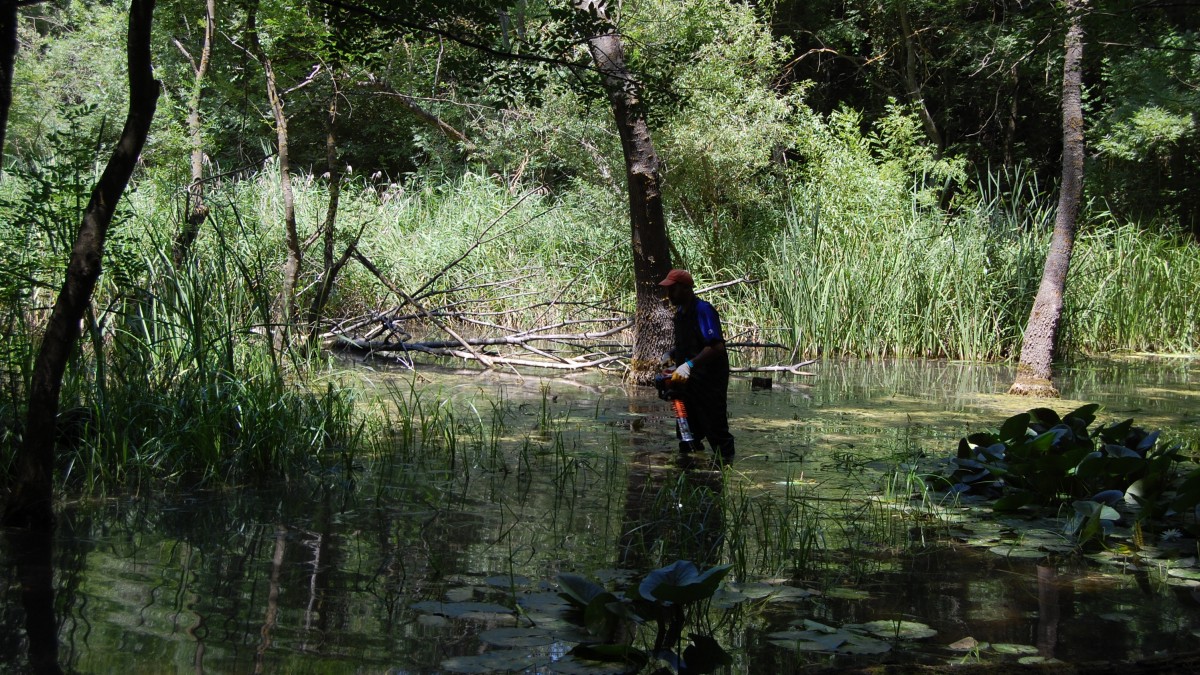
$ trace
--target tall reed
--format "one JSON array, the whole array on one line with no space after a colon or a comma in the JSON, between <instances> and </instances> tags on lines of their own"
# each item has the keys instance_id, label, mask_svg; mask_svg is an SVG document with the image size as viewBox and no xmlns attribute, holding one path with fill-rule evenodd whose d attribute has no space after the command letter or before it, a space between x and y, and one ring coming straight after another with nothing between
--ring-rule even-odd
<instances>
[{"instance_id":1,"label":"tall reed","mask_svg":"<svg viewBox=\"0 0 1200 675\"><path fill-rule=\"evenodd\" d=\"M844 211L819 190L799 190L787 215L787 227L763 258L764 282L752 296L767 333L803 354L991 359L1012 357L1019 348L1022 332L1039 283L1053 217L1052 197L1021 174L1004 192L996 179L981 188L981 200L951 217L914 203L907 215L893 213L894 220L881 220L857 211ZM1064 346L1086 354L1122 349L1194 352L1200 347L1200 331L1192 297L1200 286L1196 243L1123 225L1097 227L1085 221L1078 238L1068 283Z\"/></svg>"}]
</instances>

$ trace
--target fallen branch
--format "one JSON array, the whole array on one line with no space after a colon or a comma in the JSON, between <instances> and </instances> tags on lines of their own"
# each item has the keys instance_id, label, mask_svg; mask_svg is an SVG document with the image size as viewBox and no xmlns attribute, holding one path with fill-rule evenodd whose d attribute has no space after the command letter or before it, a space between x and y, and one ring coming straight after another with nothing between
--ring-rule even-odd
<instances>
[{"instance_id":1,"label":"fallen branch","mask_svg":"<svg viewBox=\"0 0 1200 675\"><path fill-rule=\"evenodd\" d=\"M479 353L458 334L426 311L413 298L390 282L371 261L355 248L352 255L390 290L423 313L428 319L448 334L455 338L458 343L466 348L472 356L490 368L493 364L488 357Z\"/></svg>"},{"instance_id":2,"label":"fallen branch","mask_svg":"<svg viewBox=\"0 0 1200 675\"><path fill-rule=\"evenodd\" d=\"M817 360L809 360L790 365L750 366L731 368L731 372L789 372L793 374L807 376L816 376L815 373L800 370L800 368L813 364Z\"/></svg>"}]
</instances>

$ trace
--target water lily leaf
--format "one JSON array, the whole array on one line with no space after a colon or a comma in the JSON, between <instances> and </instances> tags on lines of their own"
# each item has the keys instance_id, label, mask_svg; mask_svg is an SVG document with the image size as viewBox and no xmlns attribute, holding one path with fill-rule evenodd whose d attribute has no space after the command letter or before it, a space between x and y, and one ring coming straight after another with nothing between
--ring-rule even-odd
<instances>
[{"instance_id":1,"label":"water lily leaf","mask_svg":"<svg viewBox=\"0 0 1200 675\"><path fill-rule=\"evenodd\" d=\"M1006 544L990 547L989 551L995 554L1009 558L1022 559L1038 559L1046 557L1046 553L1035 548L1024 546Z\"/></svg>"},{"instance_id":2,"label":"water lily leaf","mask_svg":"<svg viewBox=\"0 0 1200 675\"><path fill-rule=\"evenodd\" d=\"M549 667L553 672L574 675L618 675L637 672L643 668L649 660L645 652L626 645L603 645L591 644L575 646L566 656L553 662Z\"/></svg>"},{"instance_id":3,"label":"water lily leaf","mask_svg":"<svg viewBox=\"0 0 1200 675\"><path fill-rule=\"evenodd\" d=\"M731 569L732 565L727 564L714 567L702 573L689 561L677 561L670 565L651 572L639 585L638 591L642 598L652 601L659 601L686 604L709 598L714 594L720 581Z\"/></svg>"},{"instance_id":4,"label":"water lily leaf","mask_svg":"<svg viewBox=\"0 0 1200 675\"><path fill-rule=\"evenodd\" d=\"M1029 492L1016 492L999 497L993 504L993 508L998 512L1008 512L1015 511L1034 502L1036 496Z\"/></svg>"},{"instance_id":5,"label":"water lily leaf","mask_svg":"<svg viewBox=\"0 0 1200 675\"><path fill-rule=\"evenodd\" d=\"M769 634L767 637L770 641L778 646L798 651L833 652L843 645L850 637L849 633L842 632L827 634L817 631L784 631Z\"/></svg>"},{"instance_id":6,"label":"water lily leaf","mask_svg":"<svg viewBox=\"0 0 1200 675\"><path fill-rule=\"evenodd\" d=\"M475 596L475 588L469 586L452 588L446 590L445 597L448 602L463 602L472 600Z\"/></svg>"},{"instance_id":7,"label":"water lily leaf","mask_svg":"<svg viewBox=\"0 0 1200 675\"><path fill-rule=\"evenodd\" d=\"M594 597L584 610L584 623L586 627L592 634L606 638L610 637L617 628L620 618L619 612L614 610L620 606L619 600L612 593L604 592Z\"/></svg>"},{"instance_id":8,"label":"water lily leaf","mask_svg":"<svg viewBox=\"0 0 1200 675\"><path fill-rule=\"evenodd\" d=\"M1012 441L1021 440L1025 438L1030 420L1030 413L1022 413L1013 416L1004 422L1000 429L999 438L1002 441Z\"/></svg>"},{"instance_id":9,"label":"water lily leaf","mask_svg":"<svg viewBox=\"0 0 1200 675\"><path fill-rule=\"evenodd\" d=\"M472 602L464 602L446 603L435 601L425 601L412 604L412 608L418 611L439 615L454 619L505 622L515 623L515 618L511 609L494 603Z\"/></svg>"},{"instance_id":10,"label":"water lily leaf","mask_svg":"<svg viewBox=\"0 0 1200 675\"><path fill-rule=\"evenodd\" d=\"M531 647L549 645L555 641L549 631L539 627L507 627L491 629L480 632L478 636L481 641L492 646L503 647Z\"/></svg>"},{"instance_id":11,"label":"water lily leaf","mask_svg":"<svg viewBox=\"0 0 1200 675\"><path fill-rule=\"evenodd\" d=\"M561 596L580 608L585 608L599 595L607 593L606 589L598 583L579 575L567 573L557 575Z\"/></svg>"},{"instance_id":12,"label":"water lily leaf","mask_svg":"<svg viewBox=\"0 0 1200 675\"><path fill-rule=\"evenodd\" d=\"M422 614L417 617L418 625L431 628L442 628L450 625L450 620L443 616L431 614Z\"/></svg>"},{"instance_id":13,"label":"water lily leaf","mask_svg":"<svg viewBox=\"0 0 1200 675\"><path fill-rule=\"evenodd\" d=\"M1027 645L1006 643L992 644L992 649L998 653L1002 654L1017 655L1028 655L1037 654L1037 648L1033 646Z\"/></svg>"},{"instance_id":14,"label":"water lily leaf","mask_svg":"<svg viewBox=\"0 0 1200 675\"><path fill-rule=\"evenodd\" d=\"M1038 424L1047 428L1055 426L1059 424L1063 421L1055 411L1051 409L1042 407L1029 410L1029 414L1032 420ZM1067 417L1073 417L1076 413L1070 413Z\"/></svg>"},{"instance_id":15,"label":"water lily leaf","mask_svg":"<svg viewBox=\"0 0 1200 675\"><path fill-rule=\"evenodd\" d=\"M1025 656L1018 659L1018 664L1025 665L1054 664L1063 663L1061 660L1051 657L1036 655L1034 656Z\"/></svg>"},{"instance_id":16,"label":"water lily leaf","mask_svg":"<svg viewBox=\"0 0 1200 675\"><path fill-rule=\"evenodd\" d=\"M870 655L886 653L891 650L891 645L887 642L864 636L849 634L847 642L836 650L838 653L862 655Z\"/></svg>"},{"instance_id":17,"label":"water lily leaf","mask_svg":"<svg viewBox=\"0 0 1200 675\"><path fill-rule=\"evenodd\" d=\"M542 667L550 661L548 657L531 655L524 651L512 650L498 650L477 655L452 657L441 662L441 667L448 672L459 673L488 673L512 671L520 672Z\"/></svg>"},{"instance_id":18,"label":"water lily leaf","mask_svg":"<svg viewBox=\"0 0 1200 675\"><path fill-rule=\"evenodd\" d=\"M516 602L528 613L546 616L560 616L572 609L573 604L557 593L549 592L539 592L519 595Z\"/></svg>"},{"instance_id":19,"label":"water lily leaf","mask_svg":"<svg viewBox=\"0 0 1200 675\"><path fill-rule=\"evenodd\" d=\"M858 589L846 588L839 588L830 589L824 593L825 597L837 599L850 600L863 600L870 599L871 596L869 592Z\"/></svg>"},{"instance_id":20,"label":"water lily leaf","mask_svg":"<svg viewBox=\"0 0 1200 675\"><path fill-rule=\"evenodd\" d=\"M484 580L488 585L498 588L506 589L513 588L527 588L533 583L530 578L519 575L499 575L489 577Z\"/></svg>"},{"instance_id":21,"label":"water lily leaf","mask_svg":"<svg viewBox=\"0 0 1200 675\"><path fill-rule=\"evenodd\" d=\"M720 588L714 594L711 601L713 607L719 609L730 609L738 605L751 600L750 596L744 593L726 588Z\"/></svg>"},{"instance_id":22,"label":"water lily leaf","mask_svg":"<svg viewBox=\"0 0 1200 675\"><path fill-rule=\"evenodd\" d=\"M842 627L847 630L861 630L876 636L892 639L902 639L913 640L929 638L936 635L937 631L925 624L907 621L887 620L878 620L860 624L850 624Z\"/></svg>"},{"instance_id":23,"label":"water lily leaf","mask_svg":"<svg viewBox=\"0 0 1200 675\"><path fill-rule=\"evenodd\" d=\"M816 631L828 634L833 634L838 632L838 629L832 627L810 619L803 619L801 623L807 630Z\"/></svg>"},{"instance_id":24,"label":"water lily leaf","mask_svg":"<svg viewBox=\"0 0 1200 675\"><path fill-rule=\"evenodd\" d=\"M1200 580L1200 569L1192 568L1173 568L1167 570L1168 576L1181 579L1192 580Z\"/></svg>"}]
</instances>

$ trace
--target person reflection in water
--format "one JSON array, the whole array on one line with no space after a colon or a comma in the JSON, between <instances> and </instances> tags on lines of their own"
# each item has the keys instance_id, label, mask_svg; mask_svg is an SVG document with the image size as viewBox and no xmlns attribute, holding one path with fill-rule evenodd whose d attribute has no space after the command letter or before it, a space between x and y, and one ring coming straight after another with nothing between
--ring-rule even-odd
<instances>
[{"instance_id":1,"label":"person reflection in water","mask_svg":"<svg viewBox=\"0 0 1200 675\"><path fill-rule=\"evenodd\" d=\"M665 289L667 299L676 309L674 317L674 348L668 357L676 364L667 384L686 407L688 422L695 441L687 442L680 437L680 451L684 453L703 449L702 441L706 438L723 463L731 463L735 455L734 438L729 431L727 401L730 367L718 313L713 306L695 295L693 276L686 270L672 269L659 284Z\"/></svg>"}]
</instances>

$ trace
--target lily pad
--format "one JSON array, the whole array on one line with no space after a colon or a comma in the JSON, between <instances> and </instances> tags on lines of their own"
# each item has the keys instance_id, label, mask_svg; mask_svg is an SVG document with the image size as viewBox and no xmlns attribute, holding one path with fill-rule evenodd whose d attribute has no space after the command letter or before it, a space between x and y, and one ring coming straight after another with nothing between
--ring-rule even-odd
<instances>
[{"instance_id":1,"label":"lily pad","mask_svg":"<svg viewBox=\"0 0 1200 675\"><path fill-rule=\"evenodd\" d=\"M937 631L925 624L907 621L885 620L878 620L860 624L850 624L842 627L847 630L861 630L876 636L891 639L898 639L915 640L928 638L936 635Z\"/></svg>"},{"instance_id":2,"label":"lily pad","mask_svg":"<svg viewBox=\"0 0 1200 675\"><path fill-rule=\"evenodd\" d=\"M448 672L481 674L508 671L526 671L544 666L550 659L544 656L533 656L523 651L511 650L499 650L477 655L452 657L441 662L442 668Z\"/></svg>"},{"instance_id":3,"label":"lily pad","mask_svg":"<svg viewBox=\"0 0 1200 675\"><path fill-rule=\"evenodd\" d=\"M539 592L520 595L517 600L519 606L530 614L538 614L544 616L560 616L571 609L572 605L555 592Z\"/></svg>"},{"instance_id":4,"label":"lily pad","mask_svg":"<svg viewBox=\"0 0 1200 675\"><path fill-rule=\"evenodd\" d=\"M1037 654L1037 648L1033 646L1027 645L1006 643L992 644L992 649L998 653L1002 654L1017 655L1030 655Z\"/></svg>"},{"instance_id":5,"label":"lily pad","mask_svg":"<svg viewBox=\"0 0 1200 675\"><path fill-rule=\"evenodd\" d=\"M830 598L848 600L863 600L870 599L871 595L867 592L859 589L843 588L833 588L824 593L825 597Z\"/></svg>"},{"instance_id":6,"label":"lily pad","mask_svg":"<svg viewBox=\"0 0 1200 675\"><path fill-rule=\"evenodd\" d=\"M430 614L435 614L454 619L485 621L513 624L515 623L515 617L511 609L494 603L472 602L460 602L446 603L434 601L423 601L412 605L413 609Z\"/></svg>"},{"instance_id":7,"label":"lily pad","mask_svg":"<svg viewBox=\"0 0 1200 675\"><path fill-rule=\"evenodd\" d=\"M768 634L768 639L775 645L796 651L825 652L864 655L885 653L891 649L890 645L883 641L845 630L835 630L831 632L819 629L784 631Z\"/></svg>"},{"instance_id":8,"label":"lily pad","mask_svg":"<svg viewBox=\"0 0 1200 675\"><path fill-rule=\"evenodd\" d=\"M492 646L503 647L532 647L548 645L554 642L554 638L547 630L537 627L524 628L520 627L507 627L487 630L480 632L478 636L481 641Z\"/></svg>"},{"instance_id":9,"label":"lily pad","mask_svg":"<svg viewBox=\"0 0 1200 675\"><path fill-rule=\"evenodd\" d=\"M1064 662L1056 658L1036 655L1034 656L1026 656L1018 659L1018 663L1022 665L1053 664L1059 664Z\"/></svg>"},{"instance_id":10,"label":"lily pad","mask_svg":"<svg viewBox=\"0 0 1200 675\"><path fill-rule=\"evenodd\" d=\"M485 583L490 586L503 589L516 588L527 588L533 583L530 578L519 575L497 575L485 578Z\"/></svg>"},{"instance_id":11,"label":"lily pad","mask_svg":"<svg viewBox=\"0 0 1200 675\"><path fill-rule=\"evenodd\" d=\"M845 643L849 635L844 633L826 634L815 631L783 631L769 634L768 639L775 645L796 651L833 652Z\"/></svg>"},{"instance_id":12,"label":"lily pad","mask_svg":"<svg viewBox=\"0 0 1200 675\"><path fill-rule=\"evenodd\" d=\"M770 603L785 602L798 602L812 596L814 593L810 590L784 584L772 583L753 582L735 585L730 585L730 591L736 592L748 599L765 599ZM719 589L713 600L722 593Z\"/></svg>"},{"instance_id":13,"label":"lily pad","mask_svg":"<svg viewBox=\"0 0 1200 675\"><path fill-rule=\"evenodd\" d=\"M747 594L726 588L719 588L714 594L711 600L711 606L718 609L730 609L751 599Z\"/></svg>"},{"instance_id":14,"label":"lily pad","mask_svg":"<svg viewBox=\"0 0 1200 675\"><path fill-rule=\"evenodd\" d=\"M1038 559L1046 557L1046 553L1030 547L1024 546L1003 544L989 548L990 552L1007 558L1024 559Z\"/></svg>"},{"instance_id":15,"label":"lily pad","mask_svg":"<svg viewBox=\"0 0 1200 675\"><path fill-rule=\"evenodd\" d=\"M1181 579L1190 580L1200 580L1200 569L1192 568L1174 568L1167 571L1168 576Z\"/></svg>"},{"instance_id":16,"label":"lily pad","mask_svg":"<svg viewBox=\"0 0 1200 675\"><path fill-rule=\"evenodd\" d=\"M475 587L468 586L464 587L457 587L448 589L445 594L445 601L454 603L470 601L475 598L476 591Z\"/></svg>"}]
</instances>

